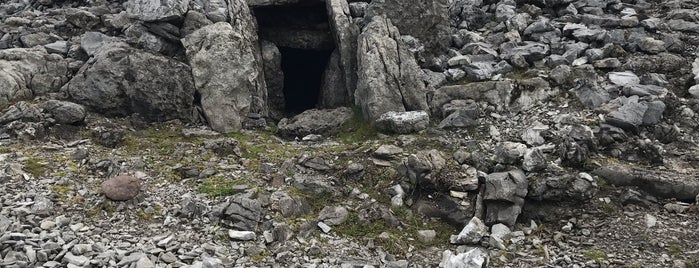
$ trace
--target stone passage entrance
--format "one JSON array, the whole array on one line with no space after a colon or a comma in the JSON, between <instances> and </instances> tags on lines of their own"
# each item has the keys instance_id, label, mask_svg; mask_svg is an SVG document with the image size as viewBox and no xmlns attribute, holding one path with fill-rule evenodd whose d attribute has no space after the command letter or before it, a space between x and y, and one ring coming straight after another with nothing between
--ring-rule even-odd
<instances>
[{"instance_id":1,"label":"stone passage entrance","mask_svg":"<svg viewBox=\"0 0 699 268\"><path fill-rule=\"evenodd\" d=\"M280 53L276 55L281 59L265 59L268 93L271 114L280 113L287 116L299 113L318 106L322 83L332 53L335 48L335 44L328 19L325 2L313 2L309 3L253 7L254 13L258 23L258 32L260 39L268 41L274 44ZM283 77L283 81L269 81ZM274 69L277 73L273 74L267 73ZM275 68L269 65L280 64L281 65Z\"/></svg>"},{"instance_id":2,"label":"stone passage entrance","mask_svg":"<svg viewBox=\"0 0 699 268\"><path fill-rule=\"evenodd\" d=\"M322 50L308 50L284 47L280 47L282 58L281 64L284 75L284 86L283 91L285 99L285 112L292 114L300 113L306 110L316 108L318 101L321 88L321 80L332 51Z\"/></svg>"}]
</instances>

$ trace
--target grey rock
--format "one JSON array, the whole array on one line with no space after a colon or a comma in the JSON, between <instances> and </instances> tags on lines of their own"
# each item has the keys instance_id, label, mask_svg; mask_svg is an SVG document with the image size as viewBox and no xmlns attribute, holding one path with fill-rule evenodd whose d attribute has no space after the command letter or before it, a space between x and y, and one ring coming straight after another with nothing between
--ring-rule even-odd
<instances>
[{"instance_id":1,"label":"grey rock","mask_svg":"<svg viewBox=\"0 0 699 268\"><path fill-rule=\"evenodd\" d=\"M278 47L271 42L263 40L260 40L260 45L265 76L265 82L267 85L267 95L269 102L270 117L277 119L282 119L286 103L284 97L284 73L282 70L282 55ZM325 92L327 90L321 90L321 92Z\"/></svg>"},{"instance_id":2,"label":"grey rock","mask_svg":"<svg viewBox=\"0 0 699 268\"><path fill-rule=\"evenodd\" d=\"M369 2L350 2L349 5L350 11L352 16L355 17L364 17L365 13L369 6Z\"/></svg>"},{"instance_id":3,"label":"grey rock","mask_svg":"<svg viewBox=\"0 0 699 268\"><path fill-rule=\"evenodd\" d=\"M693 97L699 99L699 85L697 85L690 87L688 90L689 94Z\"/></svg>"},{"instance_id":4,"label":"grey rock","mask_svg":"<svg viewBox=\"0 0 699 268\"><path fill-rule=\"evenodd\" d=\"M378 15L385 14L391 21L402 33L413 36L419 39L424 43L426 52L431 56L439 54L449 46L450 40L450 35L448 5L448 1L444 0L431 0L416 2L410 2L398 0L379 0L375 1L371 1L366 17L370 18Z\"/></svg>"},{"instance_id":5,"label":"grey rock","mask_svg":"<svg viewBox=\"0 0 699 268\"><path fill-rule=\"evenodd\" d=\"M643 116L642 125L653 125L657 124L661 122L662 116L666 108L665 102L658 100L654 101L646 102L647 109Z\"/></svg>"},{"instance_id":6,"label":"grey rock","mask_svg":"<svg viewBox=\"0 0 699 268\"><path fill-rule=\"evenodd\" d=\"M667 26L671 29L675 31L678 31L694 33L699 33L699 23L686 21L684 20L678 20L672 19L674 20L668 20L665 22Z\"/></svg>"},{"instance_id":7,"label":"grey rock","mask_svg":"<svg viewBox=\"0 0 699 268\"><path fill-rule=\"evenodd\" d=\"M32 98L50 92L55 92L66 82L69 76L68 62L60 56L56 54L50 54L42 47L35 47L30 49L15 48L0 50L0 69L3 70L0 74L0 107L5 106L11 102Z\"/></svg>"},{"instance_id":8,"label":"grey rock","mask_svg":"<svg viewBox=\"0 0 699 268\"><path fill-rule=\"evenodd\" d=\"M373 154L378 158L385 159L392 159L399 155L403 153L403 149L397 146L388 144L384 144L379 147Z\"/></svg>"},{"instance_id":9,"label":"grey rock","mask_svg":"<svg viewBox=\"0 0 699 268\"><path fill-rule=\"evenodd\" d=\"M451 244L468 245L472 245L479 244L480 240L485 236L488 235L488 227L477 217L473 217L466 226L462 229L458 235L451 237Z\"/></svg>"},{"instance_id":10,"label":"grey rock","mask_svg":"<svg viewBox=\"0 0 699 268\"><path fill-rule=\"evenodd\" d=\"M522 140L529 145L535 146L542 145L545 141L541 134L544 131L548 130L549 128L548 126L538 121L536 121L531 125L526 128L523 132L521 136Z\"/></svg>"},{"instance_id":11,"label":"grey rock","mask_svg":"<svg viewBox=\"0 0 699 268\"><path fill-rule=\"evenodd\" d=\"M75 26L82 29L87 30L94 28L101 23L100 17L86 10L82 10L70 9L66 15L66 21Z\"/></svg>"},{"instance_id":12,"label":"grey rock","mask_svg":"<svg viewBox=\"0 0 699 268\"><path fill-rule=\"evenodd\" d=\"M626 71L628 72L612 72L608 73L608 80L614 84L621 86L632 85L636 85L640 83L640 79L636 74Z\"/></svg>"},{"instance_id":13,"label":"grey rock","mask_svg":"<svg viewBox=\"0 0 699 268\"><path fill-rule=\"evenodd\" d=\"M211 150L218 154L223 156L232 154L238 156L238 157L242 156L242 152L240 146L240 142L232 138L219 138L217 139L208 140L203 143L204 148Z\"/></svg>"},{"instance_id":14,"label":"grey rock","mask_svg":"<svg viewBox=\"0 0 699 268\"><path fill-rule=\"evenodd\" d=\"M545 169L547 165L546 157L543 152L539 149L535 148L531 148L526 151L523 157L522 168L526 171L539 171Z\"/></svg>"},{"instance_id":15,"label":"grey rock","mask_svg":"<svg viewBox=\"0 0 699 268\"><path fill-rule=\"evenodd\" d=\"M410 111L408 112L387 112L381 115L376 121L376 127L381 130L392 133L405 134L414 133L426 129L429 123L429 115L424 111Z\"/></svg>"},{"instance_id":16,"label":"grey rock","mask_svg":"<svg viewBox=\"0 0 699 268\"><path fill-rule=\"evenodd\" d=\"M188 9L190 0L159 1L141 0L130 0L125 5L127 14L131 18L149 22L154 21L181 20Z\"/></svg>"},{"instance_id":17,"label":"grey rock","mask_svg":"<svg viewBox=\"0 0 699 268\"><path fill-rule=\"evenodd\" d=\"M470 83L466 84L441 87L434 92L430 105L437 113L444 105L454 100L462 99L461 100L471 99L477 101L485 101L494 106L499 110L503 109L509 106L511 96L513 88L512 82L507 81L488 81L484 82Z\"/></svg>"},{"instance_id":18,"label":"grey rock","mask_svg":"<svg viewBox=\"0 0 699 268\"><path fill-rule=\"evenodd\" d=\"M226 204L220 212L220 217L223 223L233 229L244 231L252 231L256 230L263 211L260 201L251 199L241 196L236 196Z\"/></svg>"},{"instance_id":19,"label":"grey rock","mask_svg":"<svg viewBox=\"0 0 699 268\"><path fill-rule=\"evenodd\" d=\"M489 263L489 254L487 250L480 248L473 248L463 253L460 253L456 255L449 250L444 251L440 267L451 268L478 268L487 267Z\"/></svg>"},{"instance_id":20,"label":"grey rock","mask_svg":"<svg viewBox=\"0 0 699 268\"><path fill-rule=\"evenodd\" d=\"M38 32L40 33L29 34L21 36L20 39L24 46L30 48L36 46L41 46L57 41L58 38L42 32Z\"/></svg>"},{"instance_id":21,"label":"grey rock","mask_svg":"<svg viewBox=\"0 0 699 268\"><path fill-rule=\"evenodd\" d=\"M108 198L112 200L119 201L124 201L129 200L135 197L139 194L140 188L140 181L138 178L131 176L122 176L124 175L111 178L103 182L100 187L103 194Z\"/></svg>"},{"instance_id":22,"label":"grey rock","mask_svg":"<svg viewBox=\"0 0 699 268\"><path fill-rule=\"evenodd\" d=\"M114 37L111 37L99 32L86 32L81 38L80 47L90 56L94 56L99 52L107 48L107 45L118 42L120 40Z\"/></svg>"},{"instance_id":23,"label":"grey rock","mask_svg":"<svg viewBox=\"0 0 699 268\"><path fill-rule=\"evenodd\" d=\"M239 18L239 22L234 27L227 23L221 22L202 28L187 36L183 42L189 62L192 67L192 72L197 90L201 96L201 105L205 116L212 129L223 133L238 131L242 128L243 122L249 113L258 113L266 116L266 87L263 74L262 61L257 41L256 28L247 6L243 0L234 0L231 7L231 17ZM203 49L209 46L213 49ZM241 62L248 64L237 64Z\"/></svg>"},{"instance_id":24,"label":"grey rock","mask_svg":"<svg viewBox=\"0 0 699 268\"><path fill-rule=\"evenodd\" d=\"M44 45L44 48L50 53L67 54L69 50L69 47L68 42L64 41L56 41L51 43Z\"/></svg>"},{"instance_id":25,"label":"grey rock","mask_svg":"<svg viewBox=\"0 0 699 268\"><path fill-rule=\"evenodd\" d=\"M592 173L604 179L610 183L619 186L636 186L645 191L655 196L662 198L675 198L679 200L693 200L699 192L699 182L692 179L693 174L682 172L669 171L651 168L611 164L595 169Z\"/></svg>"},{"instance_id":26,"label":"grey rock","mask_svg":"<svg viewBox=\"0 0 699 268\"><path fill-rule=\"evenodd\" d=\"M572 175L550 176L549 177L537 178L531 181L529 185L529 189L527 197L533 200L542 201L583 201L588 200L594 197L598 190L598 186L589 174L585 173L581 173L576 176Z\"/></svg>"},{"instance_id":27,"label":"grey rock","mask_svg":"<svg viewBox=\"0 0 699 268\"><path fill-rule=\"evenodd\" d=\"M612 69L621 67L621 62L616 58L607 58L595 61L594 62L593 64L595 68L604 69Z\"/></svg>"},{"instance_id":28,"label":"grey rock","mask_svg":"<svg viewBox=\"0 0 699 268\"><path fill-rule=\"evenodd\" d=\"M345 207L341 206L325 206L319 213L318 220L321 221L330 226L334 226L343 224L347 220L349 213Z\"/></svg>"},{"instance_id":29,"label":"grey rock","mask_svg":"<svg viewBox=\"0 0 699 268\"><path fill-rule=\"evenodd\" d=\"M448 80L453 82L462 80L465 76L466 78L466 72L463 70L459 68L450 68L452 69L448 69L445 73L446 77Z\"/></svg>"},{"instance_id":30,"label":"grey rock","mask_svg":"<svg viewBox=\"0 0 699 268\"><path fill-rule=\"evenodd\" d=\"M607 90L599 86L596 82L592 81L578 80L577 86L574 90L575 95L582 104L589 108L593 108L598 107L603 104L611 100L611 96Z\"/></svg>"},{"instance_id":31,"label":"grey rock","mask_svg":"<svg viewBox=\"0 0 699 268\"><path fill-rule=\"evenodd\" d=\"M511 61L514 57L519 56L524 58L529 62L534 62L543 59L550 53L550 49L548 45L540 43L530 41L526 41L522 43L506 43L500 46L501 58Z\"/></svg>"},{"instance_id":32,"label":"grey rock","mask_svg":"<svg viewBox=\"0 0 699 268\"><path fill-rule=\"evenodd\" d=\"M362 111L367 119L374 121L387 112L398 112L424 110L428 108L426 98L427 89L421 79L422 73L412 55L401 41L398 31L387 18L376 15L359 36L358 51L358 61L359 75L357 89L355 93L355 103L362 107Z\"/></svg>"},{"instance_id":33,"label":"grey rock","mask_svg":"<svg viewBox=\"0 0 699 268\"><path fill-rule=\"evenodd\" d=\"M300 114L290 119L285 118L280 121L278 125L278 130L280 135L288 137L303 137L310 134L320 134L324 135L337 133L342 125L353 117L352 109L345 107L335 109L321 110L315 109L307 110Z\"/></svg>"},{"instance_id":34,"label":"grey rock","mask_svg":"<svg viewBox=\"0 0 699 268\"><path fill-rule=\"evenodd\" d=\"M353 102L354 98L354 91L357 87L358 75L357 50L359 30L350 15L351 9L347 0L327 0L326 7L328 13L334 40L337 47L336 59L338 68L337 73L340 78L335 80L344 83L344 89L336 89L331 92L323 91L329 94L338 94L338 100L331 102L333 103L320 102L333 108Z\"/></svg>"},{"instance_id":35,"label":"grey rock","mask_svg":"<svg viewBox=\"0 0 699 268\"><path fill-rule=\"evenodd\" d=\"M162 121L177 119L192 121L192 113L194 97L194 84L191 77L191 70L187 65L168 58L132 48L125 43L113 43L96 54L94 59L83 67L77 75L62 88L76 103L82 104L96 111L111 115L123 116L138 113L146 119L152 121Z\"/></svg>"},{"instance_id":36,"label":"grey rock","mask_svg":"<svg viewBox=\"0 0 699 268\"><path fill-rule=\"evenodd\" d=\"M246 241L255 240L256 236L255 232L249 231L243 231L229 230L228 233L229 238L236 240L242 241Z\"/></svg>"},{"instance_id":37,"label":"grey rock","mask_svg":"<svg viewBox=\"0 0 699 268\"><path fill-rule=\"evenodd\" d=\"M656 54L662 52L666 50L665 44L666 43L661 40L657 40L652 38L645 38L639 43L638 44L639 48L643 51L652 54Z\"/></svg>"},{"instance_id":38,"label":"grey rock","mask_svg":"<svg viewBox=\"0 0 699 268\"><path fill-rule=\"evenodd\" d=\"M509 226L514 226L516 220L519 215L528 191L528 181L522 170L515 170L507 172L493 173L486 176L485 183L485 189L483 198L486 209L486 223L503 223Z\"/></svg>"},{"instance_id":39,"label":"grey rock","mask_svg":"<svg viewBox=\"0 0 699 268\"><path fill-rule=\"evenodd\" d=\"M90 259L88 257L82 256L76 256L74 255L70 252L69 252L65 254L63 258L63 261L73 265L82 266L88 263Z\"/></svg>"},{"instance_id":40,"label":"grey rock","mask_svg":"<svg viewBox=\"0 0 699 268\"><path fill-rule=\"evenodd\" d=\"M349 105L349 93L348 95L345 80L345 75L341 66L340 65L340 55L337 49L332 53L321 82L321 86L318 103L318 107L327 108L336 108ZM354 74L356 77L356 72Z\"/></svg>"},{"instance_id":41,"label":"grey rock","mask_svg":"<svg viewBox=\"0 0 699 268\"><path fill-rule=\"evenodd\" d=\"M515 164L520 162L527 150L527 146L524 144L513 142L503 142L498 144L495 148L495 161L502 164Z\"/></svg>"},{"instance_id":42,"label":"grey rock","mask_svg":"<svg viewBox=\"0 0 699 268\"><path fill-rule=\"evenodd\" d=\"M56 123L63 124L77 124L83 122L86 116L86 111L84 107L80 105L71 102L54 100L49 100L41 105L45 112L51 113L52 118L56 120Z\"/></svg>"},{"instance_id":43,"label":"grey rock","mask_svg":"<svg viewBox=\"0 0 699 268\"><path fill-rule=\"evenodd\" d=\"M643 123L643 119L645 114L648 109L648 105L643 102L639 102L639 96L632 96L630 97L620 97L615 100L620 106L618 109L609 113L606 119L608 124L619 127L625 130L634 132L638 131L638 127Z\"/></svg>"},{"instance_id":44,"label":"grey rock","mask_svg":"<svg viewBox=\"0 0 699 268\"><path fill-rule=\"evenodd\" d=\"M443 129L456 128L460 128L473 127L478 125L477 118L477 116L474 117L473 113L469 110L463 109L455 111L448 116L439 123L438 127Z\"/></svg>"},{"instance_id":45,"label":"grey rock","mask_svg":"<svg viewBox=\"0 0 699 268\"><path fill-rule=\"evenodd\" d=\"M31 207L31 211L32 213L37 215L46 216L50 215L53 211L54 207L54 202L49 199L43 196L38 196L34 199L34 203Z\"/></svg>"},{"instance_id":46,"label":"grey rock","mask_svg":"<svg viewBox=\"0 0 699 268\"><path fill-rule=\"evenodd\" d=\"M14 121L21 120L27 122L37 122L43 120L42 111L39 106L27 102L21 101L13 105L2 111L3 113L0 117L0 124L6 124Z\"/></svg>"},{"instance_id":47,"label":"grey rock","mask_svg":"<svg viewBox=\"0 0 699 268\"><path fill-rule=\"evenodd\" d=\"M144 255L136 262L135 267L136 268L155 268L155 264L145 255Z\"/></svg>"}]
</instances>

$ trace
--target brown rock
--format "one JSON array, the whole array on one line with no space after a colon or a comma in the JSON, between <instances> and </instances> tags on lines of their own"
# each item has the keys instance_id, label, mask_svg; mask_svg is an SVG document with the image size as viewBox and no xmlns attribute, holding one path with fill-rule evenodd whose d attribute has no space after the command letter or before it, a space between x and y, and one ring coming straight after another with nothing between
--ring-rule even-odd
<instances>
[{"instance_id":1,"label":"brown rock","mask_svg":"<svg viewBox=\"0 0 699 268\"><path fill-rule=\"evenodd\" d=\"M101 190L105 195L108 198L115 201L124 201L129 200L135 197L139 192L140 186L140 182L138 178L131 176L122 176L113 177L105 181L101 185Z\"/></svg>"}]
</instances>

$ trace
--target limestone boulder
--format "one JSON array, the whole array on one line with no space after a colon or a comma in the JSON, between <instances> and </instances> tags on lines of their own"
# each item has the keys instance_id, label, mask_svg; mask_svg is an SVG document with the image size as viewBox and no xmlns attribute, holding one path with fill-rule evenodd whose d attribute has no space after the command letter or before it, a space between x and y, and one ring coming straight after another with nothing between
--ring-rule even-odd
<instances>
[{"instance_id":1,"label":"limestone boulder","mask_svg":"<svg viewBox=\"0 0 699 268\"><path fill-rule=\"evenodd\" d=\"M57 91L61 86L67 82L69 77L68 62L60 56L56 54L50 54L42 47L28 48L17 48L0 50L0 84L0 107L6 106L11 102L18 100L34 98L34 96Z\"/></svg>"},{"instance_id":2,"label":"limestone boulder","mask_svg":"<svg viewBox=\"0 0 699 268\"><path fill-rule=\"evenodd\" d=\"M257 113L266 116L266 86L263 69L262 58L257 41L255 26L246 4L242 1L233 1L237 6L229 6L239 12L230 11L231 17L235 18L235 26L225 22L221 22L204 27L187 36L183 41L189 63L192 67L192 72L197 90L201 97L201 105L205 116L212 129L221 132L234 132L240 130L249 113Z\"/></svg>"},{"instance_id":3,"label":"limestone boulder","mask_svg":"<svg viewBox=\"0 0 699 268\"><path fill-rule=\"evenodd\" d=\"M67 93L73 101L98 112L113 116L125 116L136 113L151 121L165 121L175 119L180 119L186 121L192 121L194 94L194 84L192 79L190 67L185 64L166 57L134 48L125 43L115 42L102 47L88 63L83 66L73 79L68 82L61 90Z\"/></svg>"},{"instance_id":4,"label":"limestone boulder","mask_svg":"<svg viewBox=\"0 0 699 268\"><path fill-rule=\"evenodd\" d=\"M449 23L448 0L440 0L408 1L400 0L372 0L367 12L366 17L371 17L377 15L385 14L403 34L410 35L419 39L425 46L425 51L430 55L437 55L444 50L449 47L451 41Z\"/></svg>"},{"instance_id":5,"label":"limestone boulder","mask_svg":"<svg viewBox=\"0 0 699 268\"><path fill-rule=\"evenodd\" d=\"M421 79L422 72L412 54L400 39L400 33L387 17L375 16L359 36L358 47L358 83L355 95L355 103L361 107L366 118L371 121L375 121L380 116L388 112L399 112L421 110L428 110L426 96L428 89Z\"/></svg>"}]
</instances>

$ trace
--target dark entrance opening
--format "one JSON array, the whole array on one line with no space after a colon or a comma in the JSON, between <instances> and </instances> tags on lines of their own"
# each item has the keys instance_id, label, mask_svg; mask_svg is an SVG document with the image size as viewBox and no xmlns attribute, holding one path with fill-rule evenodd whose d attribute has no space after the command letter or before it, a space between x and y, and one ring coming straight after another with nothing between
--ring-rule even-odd
<instances>
[{"instance_id":1,"label":"dark entrance opening","mask_svg":"<svg viewBox=\"0 0 699 268\"><path fill-rule=\"evenodd\" d=\"M286 105L286 112L292 114L297 114L309 109L316 108L319 97L322 77L327 65L332 51L313 50L309 50L281 47L280 51L282 55L282 70L284 74L284 93Z\"/></svg>"},{"instance_id":2,"label":"dark entrance opening","mask_svg":"<svg viewBox=\"0 0 699 268\"><path fill-rule=\"evenodd\" d=\"M284 107L270 107L270 109L283 113L288 116L297 114L309 109L316 108L319 101L323 77L335 45L327 14L325 1L310 1L302 0L295 4L264 6L253 7L258 24L258 32L260 39L271 42L278 48L281 55L281 69L284 78L283 89L276 87L268 90L269 96L276 99L269 103L280 103L283 94Z\"/></svg>"}]
</instances>

